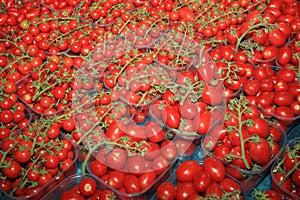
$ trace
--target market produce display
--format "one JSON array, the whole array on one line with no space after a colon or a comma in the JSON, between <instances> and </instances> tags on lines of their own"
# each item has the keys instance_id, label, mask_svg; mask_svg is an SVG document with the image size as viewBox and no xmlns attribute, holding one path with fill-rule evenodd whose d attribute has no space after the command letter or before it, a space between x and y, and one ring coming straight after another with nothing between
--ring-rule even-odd
<instances>
[{"instance_id":1,"label":"market produce display","mask_svg":"<svg viewBox=\"0 0 300 200\"><path fill-rule=\"evenodd\" d=\"M0 0L0 199L30 200L43 199L87 199L91 200L116 199L225 199L300 199L299 180L299 143L288 135L290 130L299 123L300 113L300 3L294 0L87 0ZM257 186L267 175L270 180L268 190L260 190Z\"/></svg>"}]
</instances>

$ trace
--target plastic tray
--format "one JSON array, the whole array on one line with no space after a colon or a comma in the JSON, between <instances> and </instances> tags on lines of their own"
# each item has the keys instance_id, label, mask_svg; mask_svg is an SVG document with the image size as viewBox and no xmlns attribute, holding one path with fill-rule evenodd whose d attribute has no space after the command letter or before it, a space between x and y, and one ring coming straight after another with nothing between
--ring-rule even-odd
<instances>
[{"instance_id":1,"label":"plastic tray","mask_svg":"<svg viewBox=\"0 0 300 200\"><path fill-rule=\"evenodd\" d=\"M97 180L101 187L109 189L113 191L116 195L118 200L145 200L150 199L153 194L156 190L158 186L168 178L174 165L176 162L176 160L174 160L174 161L170 163L168 167L166 168L164 172L162 172L150 186L142 191L137 193L131 194L124 193L114 188L103 181L103 180L96 176L92 174L90 170L89 165L87 167L88 172L93 175L93 177Z\"/></svg>"},{"instance_id":2,"label":"plastic tray","mask_svg":"<svg viewBox=\"0 0 300 200\"><path fill-rule=\"evenodd\" d=\"M298 196L290 191L287 190L279 185L279 184L274 178L274 174L273 172L277 171L277 168L276 168L279 164L279 163L283 164L280 162L283 158L283 154L273 163L271 171L271 185L272 189L278 192L279 192L282 197L282 199L285 199L296 200L300 198L300 196ZM296 144L300 145L300 137L297 137L293 139L286 145L286 149L287 148L293 149Z\"/></svg>"},{"instance_id":3,"label":"plastic tray","mask_svg":"<svg viewBox=\"0 0 300 200\"><path fill-rule=\"evenodd\" d=\"M280 155L283 151L286 143L286 135L283 130L280 129L280 128L273 126L281 131L281 138L278 143L278 144L280 148L279 152L264 166L259 170L252 171L250 170L245 170L238 167L237 166L227 162L223 161L224 164L228 175L229 176L234 178L231 173L239 173L243 175L243 178L242 178L238 180L243 187L244 191L245 192L249 192L252 190L266 177L270 170L273 163ZM216 158L218 158L213 155L209 155L211 154L203 147L203 141L202 139L201 146L201 150L204 157L207 156L211 156Z\"/></svg>"},{"instance_id":4,"label":"plastic tray","mask_svg":"<svg viewBox=\"0 0 300 200\"><path fill-rule=\"evenodd\" d=\"M0 199L20 200L38 200L40 199L55 187L61 182L65 179L65 177L69 176L76 173L76 166L75 162L76 162L78 156L78 152L77 148L73 145L72 151L74 152L74 156L73 161L69 166L68 168L62 171L56 175L53 179L43 186L35 193L25 196L12 196L7 193L1 188L0 189ZM60 135L59 138L63 139L67 139L64 136Z\"/></svg>"},{"instance_id":5,"label":"plastic tray","mask_svg":"<svg viewBox=\"0 0 300 200\"><path fill-rule=\"evenodd\" d=\"M176 177L176 173L174 171L168 178L166 181L163 182L167 182L171 183L176 186L177 182L178 181ZM240 185L241 190L241 194L239 198L243 199L242 198L242 196L245 200L246 199L246 195L241 184L236 180L235 179L230 177L226 175L227 178L229 178L233 180ZM156 194L157 193L154 193L151 199L152 200L158 200ZM203 161L198 162L202 165Z\"/></svg>"},{"instance_id":6,"label":"plastic tray","mask_svg":"<svg viewBox=\"0 0 300 200\"><path fill-rule=\"evenodd\" d=\"M87 174L84 176L83 176L80 174L75 174L68 177L62 182L58 185L46 195L41 199L44 200L59 200L62 193L69 190L73 187L79 184L82 179L85 178L93 178L94 180L94 176ZM102 188L99 183L97 186L98 191L99 190L105 189L103 188Z\"/></svg>"}]
</instances>

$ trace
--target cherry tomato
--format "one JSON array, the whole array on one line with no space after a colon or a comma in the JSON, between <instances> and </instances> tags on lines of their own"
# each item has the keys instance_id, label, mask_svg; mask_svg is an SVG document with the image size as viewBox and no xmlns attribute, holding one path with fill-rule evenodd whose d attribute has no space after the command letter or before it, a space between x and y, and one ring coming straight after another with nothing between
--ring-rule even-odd
<instances>
[{"instance_id":1,"label":"cherry tomato","mask_svg":"<svg viewBox=\"0 0 300 200\"><path fill-rule=\"evenodd\" d=\"M188 160L181 163L176 170L176 175L177 179L181 182L188 182L188 181L192 182L195 176L198 172L202 170L202 166L194 160Z\"/></svg>"},{"instance_id":2,"label":"cherry tomato","mask_svg":"<svg viewBox=\"0 0 300 200\"><path fill-rule=\"evenodd\" d=\"M91 178L84 178L80 181L79 186L80 193L86 197L94 195L97 189L97 184L95 180Z\"/></svg>"}]
</instances>

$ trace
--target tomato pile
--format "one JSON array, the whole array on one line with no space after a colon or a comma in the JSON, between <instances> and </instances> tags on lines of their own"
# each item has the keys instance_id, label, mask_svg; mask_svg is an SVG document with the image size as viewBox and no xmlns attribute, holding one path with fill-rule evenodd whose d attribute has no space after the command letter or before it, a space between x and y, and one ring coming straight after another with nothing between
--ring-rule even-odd
<instances>
[{"instance_id":1,"label":"tomato pile","mask_svg":"<svg viewBox=\"0 0 300 200\"><path fill-rule=\"evenodd\" d=\"M195 176L199 185L202 178L211 176L210 192L198 185L191 186L192 180L178 180L188 186L188 190L221 196L220 191L233 192L226 186L230 176L238 180L247 192L254 187L255 182L245 186L246 182L258 181L268 172L271 165L283 150L287 128L300 118L300 3L295 0L198 0L86 0L0 0L0 162L0 187L5 196L24 196L28 199L39 198L56 185L62 177L74 172L76 163L84 176L87 170L100 182L112 190L118 198L149 198L144 194L164 180L169 174L177 159L190 156L201 151L203 157L208 156L204 163L205 170L195 161L193 165L197 165L202 176ZM210 159L224 167L222 179L215 180L215 175L209 174L213 168L212 164L205 165ZM164 183L165 188L174 192L174 187ZM179 184L175 191L187 190ZM294 191L298 183L292 182ZM160 188L161 194L167 193ZM49 181L49 187L44 184Z\"/></svg>"},{"instance_id":2,"label":"tomato pile","mask_svg":"<svg viewBox=\"0 0 300 200\"><path fill-rule=\"evenodd\" d=\"M241 196L242 190L239 184L234 180L226 177L225 168L223 164L218 160L214 158L209 157L203 160L203 164L200 164L194 160L187 160L181 163L176 170L176 175L174 175L172 182L165 182L161 184L158 188L156 193L157 199L162 200L169 200L176 199L180 200L185 199L197 199L201 198L208 199L240 199L244 198ZM175 187L174 182L176 185Z\"/></svg>"},{"instance_id":3,"label":"tomato pile","mask_svg":"<svg viewBox=\"0 0 300 200\"><path fill-rule=\"evenodd\" d=\"M90 200L99 199L114 199L116 198L114 193L110 190L106 189L101 189L98 185L96 181L96 180L89 176L82 177L74 176L69 176L71 177L64 181L65 182L69 181L72 187L68 186L67 188L71 188L69 190L63 191L59 198L60 200L75 199L82 200L86 199ZM72 183L76 181L76 184Z\"/></svg>"},{"instance_id":4,"label":"tomato pile","mask_svg":"<svg viewBox=\"0 0 300 200\"><path fill-rule=\"evenodd\" d=\"M42 197L46 194L61 181L66 177L76 172L75 160L77 160L78 152L70 141L60 136L58 124L52 124L50 127L48 121L37 120L24 129L21 134L15 136L11 136L1 143L1 164L0 168L1 176L1 189L11 196L25 196L29 198L38 198Z\"/></svg>"}]
</instances>

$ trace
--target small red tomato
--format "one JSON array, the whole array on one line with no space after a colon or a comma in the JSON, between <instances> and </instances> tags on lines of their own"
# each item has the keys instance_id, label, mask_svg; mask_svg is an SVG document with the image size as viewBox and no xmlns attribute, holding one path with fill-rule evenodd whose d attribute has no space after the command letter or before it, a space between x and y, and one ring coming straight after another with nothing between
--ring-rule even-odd
<instances>
[{"instance_id":1,"label":"small red tomato","mask_svg":"<svg viewBox=\"0 0 300 200\"><path fill-rule=\"evenodd\" d=\"M158 188L157 189L156 195L158 199L159 200L174 200L176 197L176 190L175 186L171 183L167 182L163 182L165 183L160 184Z\"/></svg>"},{"instance_id":2,"label":"small red tomato","mask_svg":"<svg viewBox=\"0 0 300 200\"><path fill-rule=\"evenodd\" d=\"M197 161L193 160L188 160L181 163L176 170L176 174L177 178L180 182L192 182L197 173L202 170L202 167Z\"/></svg>"},{"instance_id":3,"label":"small red tomato","mask_svg":"<svg viewBox=\"0 0 300 200\"><path fill-rule=\"evenodd\" d=\"M86 197L94 195L95 191L96 193L97 188L97 184L95 180L91 178L84 178L80 181L79 185L79 189L81 194Z\"/></svg>"},{"instance_id":4,"label":"small red tomato","mask_svg":"<svg viewBox=\"0 0 300 200\"><path fill-rule=\"evenodd\" d=\"M225 176L225 168L223 164L218 160L214 158L210 157L209 157L205 159L203 163L203 170L207 171L210 175L213 181L218 182L220 182L224 180Z\"/></svg>"}]
</instances>

